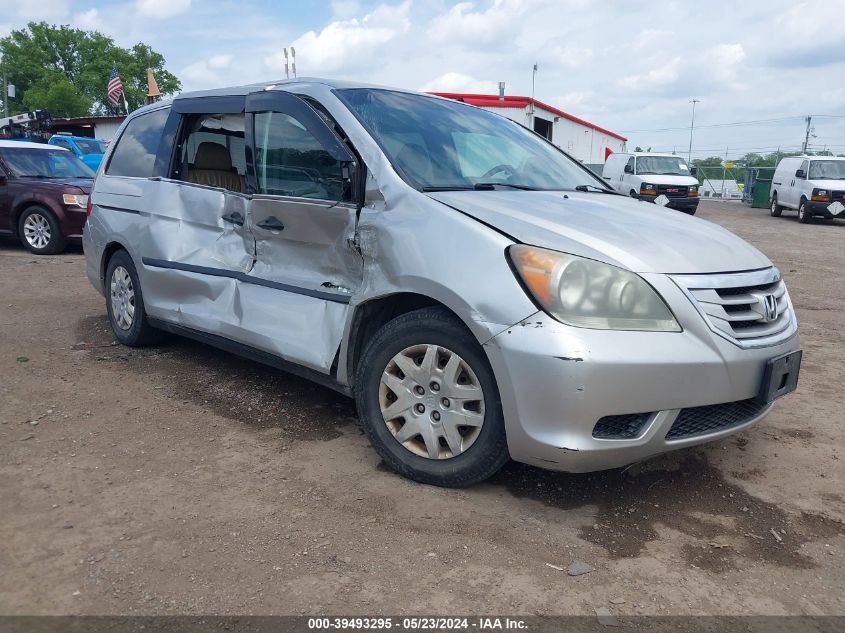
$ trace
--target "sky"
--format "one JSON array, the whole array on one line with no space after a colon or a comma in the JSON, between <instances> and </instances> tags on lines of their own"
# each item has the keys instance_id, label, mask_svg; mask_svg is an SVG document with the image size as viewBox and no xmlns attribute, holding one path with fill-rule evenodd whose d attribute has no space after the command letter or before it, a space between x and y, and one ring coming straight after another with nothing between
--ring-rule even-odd
<instances>
[{"instance_id":1,"label":"sky","mask_svg":"<svg viewBox=\"0 0 845 633\"><path fill-rule=\"evenodd\" d=\"M165 56L168 69L181 79L185 91L284 78L283 46L296 48L298 75L347 79L410 89L494 93L502 80L509 95L531 95L533 64L538 63L534 93L538 99L629 137L629 150L638 145L658 151L688 152L692 99L697 98L692 158L798 150L804 138L806 115L813 115L810 148L845 153L845 27L845 2L838 0L661 1L629 0L486 0L451 2L444 0L350 0L293 2L280 0L0 0L0 37L32 20L99 30L124 47L143 41Z\"/></svg>"}]
</instances>

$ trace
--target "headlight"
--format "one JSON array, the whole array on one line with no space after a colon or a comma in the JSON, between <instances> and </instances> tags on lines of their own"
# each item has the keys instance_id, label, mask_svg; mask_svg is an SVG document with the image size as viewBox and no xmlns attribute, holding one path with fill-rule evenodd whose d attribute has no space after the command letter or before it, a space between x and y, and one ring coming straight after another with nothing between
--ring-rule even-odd
<instances>
[{"instance_id":1,"label":"headlight","mask_svg":"<svg viewBox=\"0 0 845 633\"><path fill-rule=\"evenodd\" d=\"M64 204L70 206L75 206L84 209L87 207L88 200L89 196L87 195L63 194L63 200Z\"/></svg>"},{"instance_id":2,"label":"headlight","mask_svg":"<svg viewBox=\"0 0 845 633\"><path fill-rule=\"evenodd\" d=\"M829 194L829 192L827 190L819 189L816 191L816 195L823 196L828 196Z\"/></svg>"},{"instance_id":3,"label":"headlight","mask_svg":"<svg viewBox=\"0 0 845 633\"><path fill-rule=\"evenodd\" d=\"M598 261L525 245L510 246L508 253L522 281L536 301L553 317L563 323L578 327L602 329L680 332L681 328L665 303L655 290L637 274Z\"/></svg>"},{"instance_id":4,"label":"headlight","mask_svg":"<svg viewBox=\"0 0 845 633\"><path fill-rule=\"evenodd\" d=\"M691 192L696 192L698 191L698 187L697 185L693 185L689 187L688 191Z\"/></svg>"}]
</instances>

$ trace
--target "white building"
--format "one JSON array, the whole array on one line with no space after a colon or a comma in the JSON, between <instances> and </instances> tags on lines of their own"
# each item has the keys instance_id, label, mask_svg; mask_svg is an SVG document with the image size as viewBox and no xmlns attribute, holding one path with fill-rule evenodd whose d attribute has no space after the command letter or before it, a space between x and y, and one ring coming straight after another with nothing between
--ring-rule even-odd
<instances>
[{"instance_id":1,"label":"white building","mask_svg":"<svg viewBox=\"0 0 845 633\"><path fill-rule=\"evenodd\" d=\"M705 197L711 197L729 199L742 199L742 192L736 180L728 179L724 180L720 179L716 179L704 178L703 182L700 188L700 196Z\"/></svg>"},{"instance_id":2,"label":"white building","mask_svg":"<svg viewBox=\"0 0 845 633\"><path fill-rule=\"evenodd\" d=\"M124 114L118 116L104 116L65 118L54 118L53 123L52 132L55 133L61 132L83 137L91 137L103 139L112 139L125 118Z\"/></svg>"},{"instance_id":3,"label":"white building","mask_svg":"<svg viewBox=\"0 0 845 633\"><path fill-rule=\"evenodd\" d=\"M544 136L559 147L584 163L594 165L602 165L610 153L625 151L627 139L619 134L606 129L530 97L516 96L507 96L500 98L496 95L453 93L443 93L439 92L435 95L461 101L499 114L526 126Z\"/></svg>"}]
</instances>

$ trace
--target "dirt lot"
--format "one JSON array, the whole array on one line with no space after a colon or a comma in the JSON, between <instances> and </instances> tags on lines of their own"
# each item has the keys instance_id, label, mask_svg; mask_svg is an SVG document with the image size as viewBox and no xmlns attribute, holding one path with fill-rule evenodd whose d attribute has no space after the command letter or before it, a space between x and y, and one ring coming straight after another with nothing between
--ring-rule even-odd
<instances>
[{"instance_id":1,"label":"dirt lot","mask_svg":"<svg viewBox=\"0 0 845 633\"><path fill-rule=\"evenodd\" d=\"M845 421L841 383L845 370L845 332L840 311L845 307L845 221L798 225L793 214L777 219L737 203L703 203L699 215L730 228L761 248L783 271L799 314L805 358L799 391L781 402L763 423L726 441L660 458L628 470L585 475L556 474L512 464L488 484L457 492L408 482L385 470L357 427L353 403L342 396L280 372L181 339L153 349L135 350L115 346L105 317L104 302L85 279L82 251L37 258L7 240L0 247L0 614L95 613L387 614L424 613L592 614L602 606L617 614L845 614ZM595 571L573 578L565 570L574 561L587 562Z\"/></svg>"}]
</instances>

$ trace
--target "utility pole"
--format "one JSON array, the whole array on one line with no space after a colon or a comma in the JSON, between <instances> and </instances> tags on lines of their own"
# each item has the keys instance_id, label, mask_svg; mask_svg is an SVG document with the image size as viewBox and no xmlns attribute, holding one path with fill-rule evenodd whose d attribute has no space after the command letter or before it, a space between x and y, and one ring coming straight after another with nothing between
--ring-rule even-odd
<instances>
[{"instance_id":1,"label":"utility pole","mask_svg":"<svg viewBox=\"0 0 845 633\"><path fill-rule=\"evenodd\" d=\"M723 173L721 193L721 197L724 198L726 173L728 158L728 148L726 147L725 159L723 165Z\"/></svg>"},{"instance_id":2,"label":"utility pole","mask_svg":"<svg viewBox=\"0 0 845 633\"><path fill-rule=\"evenodd\" d=\"M812 116L808 115L805 120L806 120L806 126L805 137L804 142L802 148L802 154L806 154L809 138L811 131L811 122Z\"/></svg>"},{"instance_id":3,"label":"utility pole","mask_svg":"<svg viewBox=\"0 0 845 633\"><path fill-rule=\"evenodd\" d=\"M534 121L535 107L534 103L535 91L535 80L538 69L538 64L536 61L533 66L532 75L531 105L530 119L530 129L534 130Z\"/></svg>"},{"instance_id":4,"label":"utility pole","mask_svg":"<svg viewBox=\"0 0 845 633\"><path fill-rule=\"evenodd\" d=\"M695 109L696 103L700 102L700 100L694 98L689 101L692 103L692 113L690 129L690 135L688 157L688 163L691 163L691 155L693 134L694 124L694 119Z\"/></svg>"}]
</instances>

